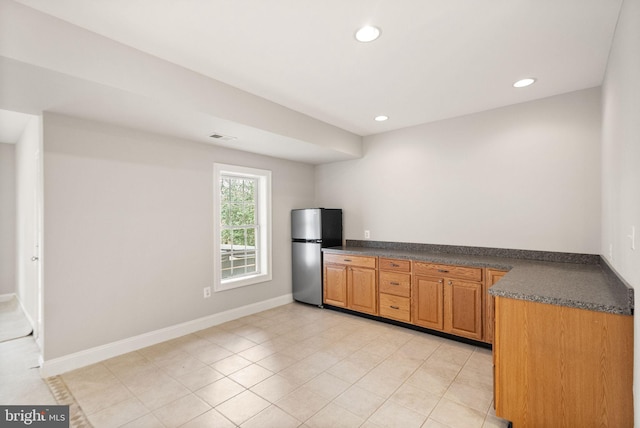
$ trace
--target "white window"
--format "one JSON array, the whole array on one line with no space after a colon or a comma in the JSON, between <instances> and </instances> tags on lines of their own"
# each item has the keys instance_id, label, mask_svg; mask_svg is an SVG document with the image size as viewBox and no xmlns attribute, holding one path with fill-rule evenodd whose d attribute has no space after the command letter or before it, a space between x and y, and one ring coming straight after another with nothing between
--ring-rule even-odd
<instances>
[{"instance_id":1,"label":"white window","mask_svg":"<svg viewBox=\"0 0 640 428\"><path fill-rule=\"evenodd\" d=\"M271 280L271 171L214 163L214 246L215 256L214 265L215 291L221 291Z\"/></svg>"}]
</instances>

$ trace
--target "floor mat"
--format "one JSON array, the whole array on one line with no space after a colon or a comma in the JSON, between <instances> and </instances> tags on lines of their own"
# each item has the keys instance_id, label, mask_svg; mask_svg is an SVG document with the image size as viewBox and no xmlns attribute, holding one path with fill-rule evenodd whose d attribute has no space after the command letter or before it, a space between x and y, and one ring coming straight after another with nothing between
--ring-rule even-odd
<instances>
[{"instance_id":1,"label":"floor mat","mask_svg":"<svg viewBox=\"0 0 640 428\"><path fill-rule=\"evenodd\" d=\"M0 301L0 342L2 342L26 336L32 333L32 328L24 313L20 304L14 295L11 299L4 301Z\"/></svg>"}]
</instances>

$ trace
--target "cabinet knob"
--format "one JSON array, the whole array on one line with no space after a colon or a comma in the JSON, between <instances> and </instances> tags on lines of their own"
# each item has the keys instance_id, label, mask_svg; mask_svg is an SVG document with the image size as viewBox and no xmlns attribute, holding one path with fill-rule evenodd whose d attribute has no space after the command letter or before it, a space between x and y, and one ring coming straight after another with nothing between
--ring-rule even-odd
<instances>
[{"instance_id":1,"label":"cabinet knob","mask_svg":"<svg viewBox=\"0 0 640 428\"><path fill-rule=\"evenodd\" d=\"M441 279L437 281L439 282L438 283L442 284L443 282L443 280Z\"/></svg>"},{"instance_id":2,"label":"cabinet knob","mask_svg":"<svg viewBox=\"0 0 640 428\"><path fill-rule=\"evenodd\" d=\"M448 281L448 285L452 285L452 281Z\"/></svg>"}]
</instances>

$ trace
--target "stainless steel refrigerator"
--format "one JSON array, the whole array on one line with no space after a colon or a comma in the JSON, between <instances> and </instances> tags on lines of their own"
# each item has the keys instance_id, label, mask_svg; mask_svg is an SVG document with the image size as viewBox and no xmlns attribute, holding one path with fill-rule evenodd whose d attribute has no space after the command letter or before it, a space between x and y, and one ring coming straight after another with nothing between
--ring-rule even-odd
<instances>
[{"instance_id":1,"label":"stainless steel refrigerator","mask_svg":"<svg viewBox=\"0 0 640 428\"><path fill-rule=\"evenodd\" d=\"M342 209L311 208L309 209L296 209L291 211L292 261L292 284L294 300L315 305L322 306L323 283L322 253L321 248L342 245Z\"/></svg>"}]
</instances>

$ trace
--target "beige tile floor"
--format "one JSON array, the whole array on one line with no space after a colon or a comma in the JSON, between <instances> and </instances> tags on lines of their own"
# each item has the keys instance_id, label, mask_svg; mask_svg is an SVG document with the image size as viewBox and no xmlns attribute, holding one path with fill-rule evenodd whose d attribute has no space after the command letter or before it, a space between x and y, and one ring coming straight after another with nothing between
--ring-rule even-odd
<instances>
[{"instance_id":1,"label":"beige tile floor","mask_svg":"<svg viewBox=\"0 0 640 428\"><path fill-rule=\"evenodd\" d=\"M507 427L506 422L496 417L492 406L492 362L489 350L346 314L293 303L204 330L64 374L62 378L94 427L278 427L330 428L349 427L376 428L380 427L471 428ZM26 386L17 395L30 401L51 399L38 389L31 398ZM8 396L3 392L0 401L5 402Z\"/></svg>"}]
</instances>

